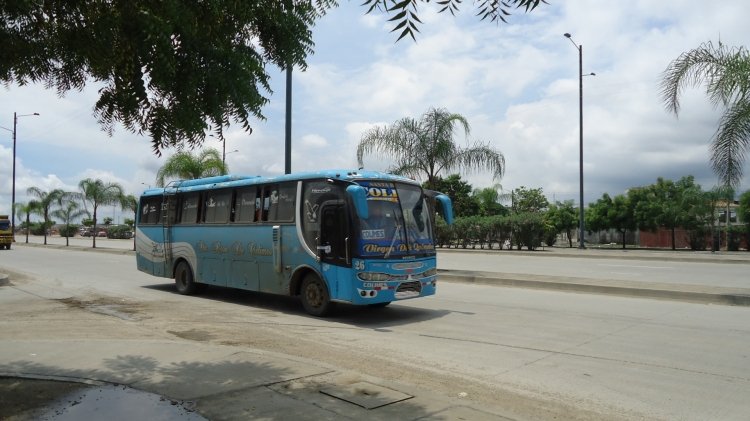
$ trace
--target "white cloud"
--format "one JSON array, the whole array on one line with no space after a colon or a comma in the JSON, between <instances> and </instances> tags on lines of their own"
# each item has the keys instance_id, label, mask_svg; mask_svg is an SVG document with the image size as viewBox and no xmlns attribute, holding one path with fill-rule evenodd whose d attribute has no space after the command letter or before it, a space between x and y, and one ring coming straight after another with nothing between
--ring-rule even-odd
<instances>
[{"instance_id":1,"label":"white cloud","mask_svg":"<svg viewBox=\"0 0 750 421\"><path fill-rule=\"evenodd\" d=\"M471 140L489 141L506 156L507 170L501 183L506 190L519 186L540 187L555 200L578 199L578 53L562 33L571 32L576 43L584 45L584 72L597 72L597 76L584 78L584 169L586 201L593 201L604 193L617 194L632 186L651 183L661 176L675 179L692 173L706 189L716 183L708 162L708 146L721 111L712 109L702 87L685 90L679 119L665 111L658 94L659 76L673 58L703 42L720 39L730 45L750 45L750 33L746 28L750 4L742 0L731 0L700 8L689 0L617 2L574 0L543 5L528 15L516 10L505 25L478 21L473 6L466 1L458 17L437 13L433 3L419 9L423 24L416 44L405 38L396 44L391 22L376 12L368 16L358 3L343 3L324 17L314 28L316 54L309 58L307 72L294 71L293 100L293 170L356 166L356 146L363 132L377 124L388 124L407 116L417 118L430 107L443 107L466 116L472 127ZM120 181L128 191L137 192L154 183L155 173L171 151L159 159L152 154L149 140L118 128L111 139L101 132L91 113L97 95L95 87L61 98L37 86L6 89L0 102L0 126L12 127L12 113L40 112L42 116L19 119L19 186L75 186L84 174L94 174ZM276 175L284 171L284 73L271 70L274 94L264 111L268 120L254 122L251 136L235 126L227 132L226 151L226 159L233 173ZM10 205L9 166L0 165L0 212ZM487 173L463 175L476 188L494 183ZM10 161L9 143L0 130L0 161ZM750 188L750 160L746 169L741 191ZM366 161L368 168L387 168L388 162ZM210 138L205 145L221 150L222 144Z\"/></svg>"}]
</instances>

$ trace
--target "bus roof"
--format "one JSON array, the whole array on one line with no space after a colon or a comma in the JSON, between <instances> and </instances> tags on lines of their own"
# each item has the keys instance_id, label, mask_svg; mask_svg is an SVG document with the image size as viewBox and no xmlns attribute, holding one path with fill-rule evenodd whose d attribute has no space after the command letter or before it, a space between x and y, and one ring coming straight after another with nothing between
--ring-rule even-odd
<instances>
[{"instance_id":1,"label":"bus roof","mask_svg":"<svg viewBox=\"0 0 750 421\"><path fill-rule=\"evenodd\" d=\"M375 171L335 169L295 173L269 177L257 176L233 175L224 175L197 179L181 180L171 182L163 188L151 188L144 191L143 196L161 195L165 192L210 190L216 188L226 188L269 183L278 182L328 178L350 181L363 180L380 180L418 184L415 180L398 175Z\"/></svg>"}]
</instances>

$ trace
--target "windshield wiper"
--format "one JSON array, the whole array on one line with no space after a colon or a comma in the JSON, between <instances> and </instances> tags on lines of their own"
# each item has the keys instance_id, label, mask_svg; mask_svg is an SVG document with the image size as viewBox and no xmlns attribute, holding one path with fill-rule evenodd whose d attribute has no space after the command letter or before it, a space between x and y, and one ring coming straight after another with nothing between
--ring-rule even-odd
<instances>
[{"instance_id":1,"label":"windshield wiper","mask_svg":"<svg viewBox=\"0 0 750 421\"><path fill-rule=\"evenodd\" d=\"M401 227L402 226L397 224L395 232L388 250L384 255L385 259L389 258L395 244L396 239L398 238L400 234Z\"/></svg>"}]
</instances>

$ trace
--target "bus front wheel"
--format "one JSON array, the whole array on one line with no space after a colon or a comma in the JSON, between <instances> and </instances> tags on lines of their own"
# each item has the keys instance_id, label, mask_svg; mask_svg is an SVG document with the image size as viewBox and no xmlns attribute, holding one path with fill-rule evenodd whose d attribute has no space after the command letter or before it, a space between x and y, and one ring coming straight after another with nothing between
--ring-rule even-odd
<instances>
[{"instance_id":1,"label":"bus front wheel","mask_svg":"<svg viewBox=\"0 0 750 421\"><path fill-rule=\"evenodd\" d=\"M328 313L332 305L326 285L317 275L310 273L304 279L301 288L301 299L303 306L307 313L317 317L321 317Z\"/></svg>"},{"instance_id":2,"label":"bus front wheel","mask_svg":"<svg viewBox=\"0 0 750 421\"><path fill-rule=\"evenodd\" d=\"M175 272L175 281L177 290L179 294L185 295L189 295L193 294L197 292L197 285L193 279L193 273L188 263L183 261L177 265Z\"/></svg>"}]
</instances>

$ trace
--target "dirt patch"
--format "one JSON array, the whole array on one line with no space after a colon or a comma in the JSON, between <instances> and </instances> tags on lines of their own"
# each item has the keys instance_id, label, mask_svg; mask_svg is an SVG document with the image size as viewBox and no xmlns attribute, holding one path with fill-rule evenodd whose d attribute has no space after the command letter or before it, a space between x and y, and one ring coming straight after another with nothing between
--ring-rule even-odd
<instances>
[{"instance_id":1,"label":"dirt patch","mask_svg":"<svg viewBox=\"0 0 750 421\"><path fill-rule=\"evenodd\" d=\"M89 300L82 300L74 297L68 298L55 300L71 308L75 308L84 310L95 313L111 316L130 321L135 321L140 319L138 314L142 309L142 304L130 302L124 299L109 297L101 297Z\"/></svg>"}]
</instances>

